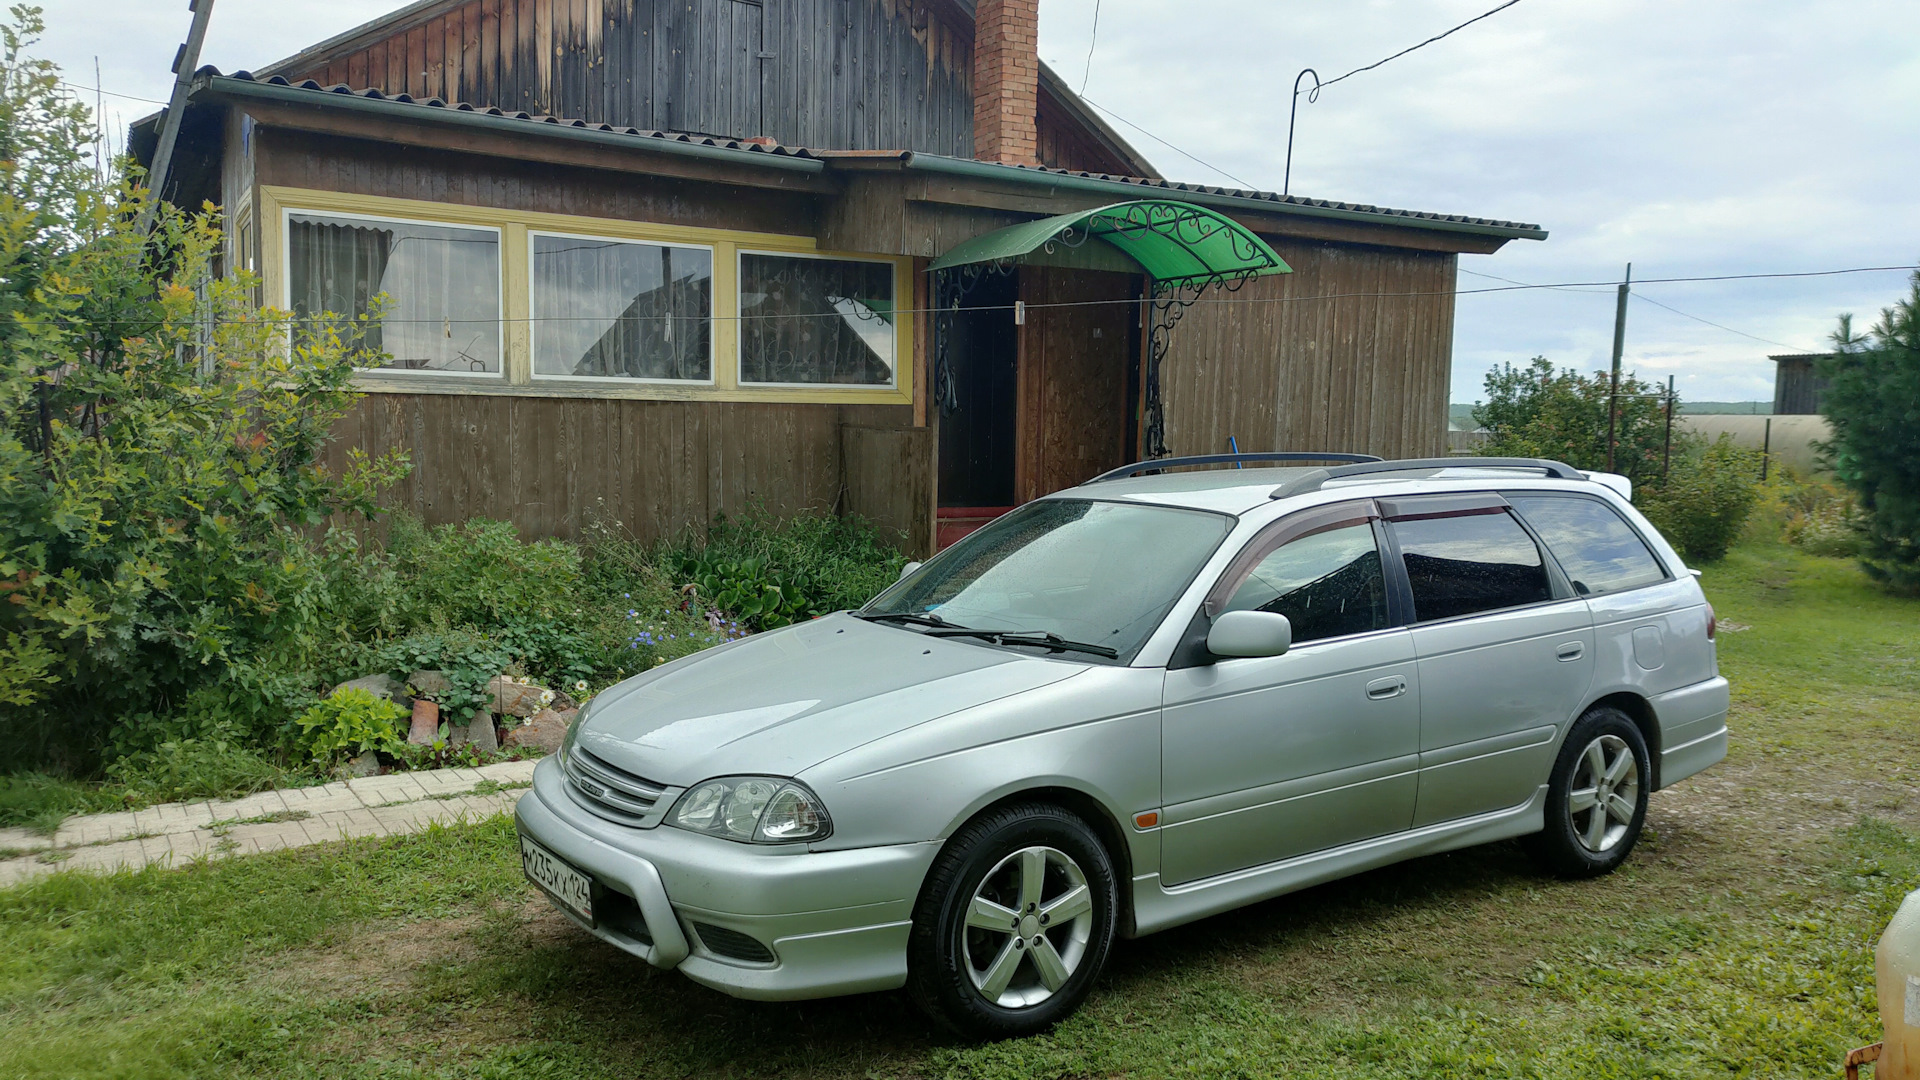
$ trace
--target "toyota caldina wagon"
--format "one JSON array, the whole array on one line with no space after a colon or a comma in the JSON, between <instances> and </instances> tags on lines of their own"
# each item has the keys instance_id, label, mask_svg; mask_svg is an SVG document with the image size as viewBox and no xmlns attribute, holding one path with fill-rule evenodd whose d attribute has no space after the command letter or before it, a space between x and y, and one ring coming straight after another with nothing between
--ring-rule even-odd
<instances>
[{"instance_id":1,"label":"toyota caldina wagon","mask_svg":"<svg viewBox=\"0 0 1920 1080\"><path fill-rule=\"evenodd\" d=\"M1521 836L1548 871L1579 878L1612 871L1634 847L1651 793L1724 757L1729 684L1717 675L1713 613L1680 557L1627 501L1625 479L1535 460L1360 461L1339 466L1181 470L1178 458L1131 467L1018 508L917 567L863 608L733 642L662 666L599 694L579 716L561 753L543 761L516 812L526 873L570 918L613 945L733 996L788 1000L904 987L936 1019L966 1034L997 1036L1037 1031L1074 1010L1097 978L1113 943L1402 859Z\"/></svg>"}]
</instances>

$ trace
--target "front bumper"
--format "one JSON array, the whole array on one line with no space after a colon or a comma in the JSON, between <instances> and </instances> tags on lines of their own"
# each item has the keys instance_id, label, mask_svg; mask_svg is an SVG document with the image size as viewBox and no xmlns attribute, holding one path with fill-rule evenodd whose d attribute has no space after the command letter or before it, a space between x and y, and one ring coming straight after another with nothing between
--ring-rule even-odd
<instances>
[{"instance_id":1,"label":"front bumper","mask_svg":"<svg viewBox=\"0 0 1920 1080\"><path fill-rule=\"evenodd\" d=\"M738 997L766 1000L792 1000L897 988L904 984L911 911L921 883L940 845L936 842L822 852L746 845L665 827L634 829L601 819L580 806L569 793L557 759L549 756L536 767L533 787L518 803L515 814L518 829L607 888L630 898L644 921L644 933L607 919L585 929L660 968L678 970L695 981ZM721 956L702 944L696 923L749 935L772 950L773 962L757 964Z\"/></svg>"}]
</instances>

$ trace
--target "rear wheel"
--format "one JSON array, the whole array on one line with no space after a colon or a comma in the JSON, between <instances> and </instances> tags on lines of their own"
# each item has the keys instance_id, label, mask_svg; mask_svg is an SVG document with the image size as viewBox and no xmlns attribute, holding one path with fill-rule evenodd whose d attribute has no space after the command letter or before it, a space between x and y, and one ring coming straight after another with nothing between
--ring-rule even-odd
<instances>
[{"instance_id":1,"label":"rear wheel","mask_svg":"<svg viewBox=\"0 0 1920 1080\"><path fill-rule=\"evenodd\" d=\"M1550 871L1569 878L1593 877L1610 872L1625 860L1642 832L1651 784L1650 760L1645 742L1636 724L1621 711L1607 706L1590 709L1575 724L1561 750L1550 779L1543 831L1527 840L1531 852Z\"/></svg>"},{"instance_id":2,"label":"rear wheel","mask_svg":"<svg viewBox=\"0 0 1920 1080\"><path fill-rule=\"evenodd\" d=\"M962 1034L992 1038L1022 1035L1044 1030L1079 1007L1105 963L1114 932L1117 891L1111 860L1094 832L1076 816L1054 805L1027 804L999 809L961 829L936 861L916 907L909 951L909 992L935 1020Z\"/></svg>"}]
</instances>

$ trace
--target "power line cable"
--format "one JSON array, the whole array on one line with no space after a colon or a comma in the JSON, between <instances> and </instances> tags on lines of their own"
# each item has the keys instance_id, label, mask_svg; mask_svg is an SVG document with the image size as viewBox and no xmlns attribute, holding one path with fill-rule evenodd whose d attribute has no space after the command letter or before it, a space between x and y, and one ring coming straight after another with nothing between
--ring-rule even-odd
<instances>
[{"instance_id":1,"label":"power line cable","mask_svg":"<svg viewBox=\"0 0 1920 1080\"><path fill-rule=\"evenodd\" d=\"M1295 296L1198 298L1192 303L1206 305L1295 303L1332 300L1454 297L1536 290L1561 290L1601 286L1617 289L1618 281L1580 281L1541 284L1521 283L1473 289L1430 290L1407 292L1357 292ZM1638 280L1635 285L1743 280L1813 278L1860 273L1920 270L1920 265L1845 268L1836 270L1658 278ZM507 317L472 319L439 318L381 319L382 324L507 324L541 322L599 322L622 321L617 317L595 316ZM793 319L844 319L842 311L818 312L792 312L744 315L656 315L637 317L642 320L674 319L705 322L769 322ZM347 328L352 316L336 313L332 315L297 315L275 318L252 316L217 321L229 325L295 322L322 322ZM1022 305L1028 312L1045 309L1143 305L1153 301L1139 298L1031 303ZM51 320L89 326L131 325L152 326L155 320L134 319ZM937 315L948 309L936 308L896 308L895 315ZM967 312L1015 311L1014 303L963 308Z\"/></svg>"},{"instance_id":2,"label":"power line cable","mask_svg":"<svg viewBox=\"0 0 1920 1080\"><path fill-rule=\"evenodd\" d=\"M1095 108L1204 167L1228 178L1248 189L1255 189L1256 185L1242 179L1227 171L1200 158L1120 115L1108 108L1082 95L1082 100Z\"/></svg>"},{"instance_id":3,"label":"power line cable","mask_svg":"<svg viewBox=\"0 0 1920 1080\"><path fill-rule=\"evenodd\" d=\"M166 101L106 90L98 86L87 86L61 81L58 85L66 89L76 91L82 91L163 106L168 105Z\"/></svg>"},{"instance_id":4,"label":"power line cable","mask_svg":"<svg viewBox=\"0 0 1920 1080\"><path fill-rule=\"evenodd\" d=\"M1807 352L1802 347L1768 339L1685 312L1647 296L1636 292L1629 294L1636 298L1691 320L1756 341L1801 352Z\"/></svg>"},{"instance_id":5,"label":"power line cable","mask_svg":"<svg viewBox=\"0 0 1920 1080\"><path fill-rule=\"evenodd\" d=\"M1605 289L1592 289L1555 286L1539 286L1514 279L1471 270L1464 267L1459 267L1459 272L1478 277L1505 282L1510 284L1527 286L1537 288L1548 288L1557 291L1585 293L1591 295L1613 295L1613 290Z\"/></svg>"},{"instance_id":6,"label":"power line cable","mask_svg":"<svg viewBox=\"0 0 1920 1080\"><path fill-rule=\"evenodd\" d=\"M1353 70L1325 82L1317 83L1312 92L1317 95L1318 91L1360 73L1378 68L1412 52L1441 40L1466 27L1485 19L1518 3L1521 0L1508 0L1497 7L1453 27L1441 33L1374 63Z\"/></svg>"},{"instance_id":7,"label":"power line cable","mask_svg":"<svg viewBox=\"0 0 1920 1080\"><path fill-rule=\"evenodd\" d=\"M1101 4L1101 0L1095 0L1092 28L1090 35L1089 45L1080 93L1083 97L1090 78L1090 70L1096 44Z\"/></svg>"}]
</instances>

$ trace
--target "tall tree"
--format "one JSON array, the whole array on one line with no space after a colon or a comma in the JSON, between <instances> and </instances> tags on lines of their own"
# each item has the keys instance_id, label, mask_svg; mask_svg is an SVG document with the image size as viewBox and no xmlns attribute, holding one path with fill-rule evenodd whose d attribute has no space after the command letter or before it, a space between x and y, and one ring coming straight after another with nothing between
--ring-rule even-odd
<instances>
[{"instance_id":1,"label":"tall tree","mask_svg":"<svg viewBox=\"0 0 1920 1080\"><path fill-rule=\"evenodd\" d=\"M1864 336L1854 334L1851 315L1843 315L1833 339L1836 351L1820 363L1820 372L1829 382L1821 407L1832 427L1832 438L1823 448L1839 480L1856 492L1867 515L1866 544L1861 563L1871 577L1897 592L1920 595L1920 272L1914 273L1907 296L1882 311L1880 321Z\"/></svg>"}]
</instances>

